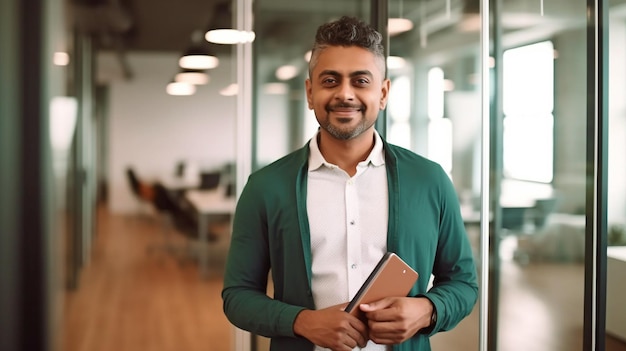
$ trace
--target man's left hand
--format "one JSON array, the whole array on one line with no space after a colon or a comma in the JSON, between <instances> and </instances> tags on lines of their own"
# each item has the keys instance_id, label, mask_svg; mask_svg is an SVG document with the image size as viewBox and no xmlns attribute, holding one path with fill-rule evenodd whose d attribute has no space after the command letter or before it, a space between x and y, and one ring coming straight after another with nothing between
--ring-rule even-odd
<instances>
[{"instance_id":1,"label":"man's left hand","mask_svg":"<svg viewBox=\"0 0 626 351\"><path fill-rule=\"evenodd\" d=\"M366 314L369 330L369 338L377 344L398 344L408 339L417 333L421 329L430 326L431 317L433 310L433 305L427 298L401 297L386 298L367 304L361 304L360 309Z\"/></svg>"}]
</instances>

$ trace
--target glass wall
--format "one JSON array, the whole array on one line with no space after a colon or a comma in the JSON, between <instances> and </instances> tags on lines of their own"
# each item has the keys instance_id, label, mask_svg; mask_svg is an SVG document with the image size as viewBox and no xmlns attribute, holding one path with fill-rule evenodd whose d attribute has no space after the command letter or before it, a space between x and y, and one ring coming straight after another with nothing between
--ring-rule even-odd
<instances>
[{"instance_id":1,"label":"glass wall","mask_svg":"<svg viewBox=\"0 0 626 351\"><path fill-rule=\"evenodd\" d=\"M466 226L477 264L480 266L480 206L481 184L481 80L480 11L478 2L467 3L460 1L409 1L397 0L389 2L389 23L402 20L411 20L412 28L405 31L390 31L389 76L392 82L392 88L387 118L388 133L387 137L390 142L404 146L439 163L449 175L459 194ZM450 332L438 334L431 339L433 350L460 350L479 349L479 307L477 303L472 313ZM401 107L393 106L400 101Z\"/></svg>"},{"instance_id":2,"label":"glass wall","mask_svg":"<svg viewBox=\"0 0 626 351\"><path fill-rule=\"evenodd\" d=\"M252 138L251 167L254 171L306 143L318 126L306 104L304 84L308 53L318 24L347 14L369 20L380 15L371 9L383 5L388 15L388 74L392 84L389 107L381 116L381 132L388 140L441 163L457 188L467 229L481 273L488 269L482 296L488 296L487 320L481 319L481 304L454 329L432 338L433 350L479 350L482 335L487 335L486 350L626 350L626 311L623 303L626 254L626 165L621 154L626 147L626 67L626 0L596 2L580 0L440 0L318 1L258 0L254 2L252 75L239 80L239 91L252 90L251 116L236 108L235 97L224 92L241 68L229 52L213 75L213 84L178 106L187 108L173 118L161 113L171 107L162 87L176 69L177 54L132 57L142 91L158 91L160 100L141 93L139 105L124 82L110 83L112 127L109 137L114 152L108 173L112 208L122 213L134 211L123 172L125 162L136 162L152 175L171 173L178 159L207 157L207 150L218 150L198 166L220 165L242 155L233 151L235 138ZM0 137L1 232L2 311L0 338L16 349L63 349L60 331L64 295L88 258L96 223L96 166L94 156L99 123L94 118L91 43L66 35L64 7L60 0L26 2L39 10L32 16L24 16L27 6L16 0L0 4L0 45L7 54L2 65ZM205 130L221 128L219 144L170 147L157 157L140 153L119 157L130 148L121 130L149 115L149 125L161 127L155 135L169 129L174 136L194 134L184 139L206 141ZM252 135L236 134L234 119L209 118L205 113L208 102L228 117L239 113L238 122L252 119ZM55 52L78 54L83 49L82 62L52 63ZM267 339L253 337L252 349L267 350ZM481 38L488 33L489 58L482 55ZM482 248L487 241L489 262L482 262ZM481 14L489 16L490 28L481 27ZM238 5L251 6L252 0L239 0ZM606 335L591 335L606 326ZM134 109L138 105L153 107L147 111ZM482 128L486 122L490 128L487 138ZM166 72L164 77L153 77L154 72ZM490 108L483 110L486 93ZM396 23L410 25L396 31ZM485 176L491 186L483 188ZM146 65L155 58L160 64ZM249 145L240 139L237 146ZM190 156L188 150L201 150Z\"/></svg>"},{"instance_id":3,"label":"glass wall","mask_svg":"<svg viewBox=\"0 0 626 351\"><path fill-rule=\"evenodd\" d=\"M610 96L603 96L591 78L603 68L593 56L602 49L590 34L599 28L590 15L600 11L603 6L583 1L488 1L491 28L481 27L481 1L455 1L385 0L389 18L388 73L392 86L382 134L390 141L439 162L449 174L457 190L478 265L481 269L481 243L489 242L488 295L487 347L492 350L578 350L606 342L590 339L594 315L603 317L602 295L594 296L592 291L603 285L601 264L594 264L594 257L601 258L591 247L603 243L603 219L608 215L609 268L607 306L607 350L626 349L615 326L624 325L621 312L612 313L623 287L614 276L615 262L622 254L616 246L625 244L623 188L624 163L619 157L623 148L624 116L621 102L623 70L624 8L613 1L610 8ZM348 9L321 6L300 22L310 24L304 31L294 32L286 20L275 27L279 33L260 33L255 46L255 151L256 169L302 145L316 128L314 118L306 109L304 97L305 62L301 59L310 44L294 45L291 37L311 38L318 24L340 14L355 14L368 20L367 10L345 3ZM463 350L479 348L479 305L455 330L434 336L432 340L434 350ZM596 93L609 100L609 149L608 176L609 192L607 213L596 211L606 196L597 191L603 172L594 171L594 163L602 164L604 155L593 153L597 139L603 140L602 130L593 127L595 121L602 119L603 100L593 100ZM278 11L271 6L281 1L259 1L255 21L264 21L264 11ZM292 65L292 76L277 83L276 70L282 64ZM489 57L481 57L481 36L488 30ZM488 85L490 111L482 110L484 82ZM410 23L404 30L395 31L392 22ZM488 81L481 80L482 67L489 67ZM488 141L484 139L483 123L489 123ZM488 177L489 189L481 188L482 177ZM484 211L489 211L487 224L480 221ZM480 196L489 195L486 208ZM488 159L482 158L486 144ZM593 312L585 306L596 305Z\"/></svg>"},{"instance_id":4,"label":"glass wall","mask_svg":"<svg viewBox=\"0 0 626 351\"><path fill-rule=\"evenodd\" d=\"M254 13L254 26L257 33L253 48L254 58L253 80L255 101L254 122L255 123L253 165L255 170L304 145L317 129L317 123L313 114L307 107L304 81L308 76L308 58L317 28L320 24L344 15L352 15L366 19L370 17L369 3L355 0L338 2L329 0L304 3L280 0L261 0L255 2Z\"/></svg>"},{"instance_id":5,"label":"glass wall","mask_svg":"<svg viewBox=\"0 0 626 351\"><path fill-rule=\"evenodd\" d=\"M626 285L626 199L623 195L626 191L626 163L621 155L626 149L626 103L623 98L626 91L626 68L624 64L626 57L626 51L623 44L626 39L626 3L622 1L611 1L612 5L608 11L608 53L607 57L608 71L608 105L607 109L608 119L608 153L607 172L608 176L607 217L607 243L608 247L606 273L606 350L613 350L623 348L626 341L626 310L622 301Z\"/></svg>"}]
</instances>

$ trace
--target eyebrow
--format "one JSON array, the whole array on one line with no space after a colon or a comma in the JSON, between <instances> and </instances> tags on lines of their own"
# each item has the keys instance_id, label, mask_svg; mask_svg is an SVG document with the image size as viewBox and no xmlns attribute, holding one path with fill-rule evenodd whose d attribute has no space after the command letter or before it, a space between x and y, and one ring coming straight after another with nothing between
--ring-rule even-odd
<instances>
[{"instance_id":1,"label":"eyebrow","mask_svg":"<svg viewBox=\"0 0 626 351\"><path fill-rule=\"evenodd\" d=\"M364 76L363 75L373 78L373 75L371 71L367 70L360 70L352 72L348 76L350 77ZM338 71L332 70L323 70L318 76L318 78L324 76L324 75L341 76L341 75Z\"/></svg>"}]
</instances>

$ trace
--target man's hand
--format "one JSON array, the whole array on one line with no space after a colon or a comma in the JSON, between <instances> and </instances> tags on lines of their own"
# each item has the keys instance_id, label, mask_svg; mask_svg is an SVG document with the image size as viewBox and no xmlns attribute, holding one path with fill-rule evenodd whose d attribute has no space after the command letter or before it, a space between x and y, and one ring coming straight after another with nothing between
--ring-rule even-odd
<instances>
[{"instance_id":1,"label":"man's hand","mask_svg":"<svg viewBox=\"0 0 626 351\"><path fill-rule=\"evenodd\" d=\"M402 297L394 297L392 298L386 298L367 304L361 304L360 308L366 315L368 321L369 333L369 338L377 344L398 344L412 337L417 331L430 325L431 317L433 310L433 304L426 298Z\"/></svg>"},{"instance_id":2,"label":"man's hand","mask_svg":"<svg viewBox=\"0 0 626 351\"><path fill-rule=\"evenodd\" d=\"M346 304L342 304L319 310L304 310L297 315L294 324L294 333L307 339L316 345L331 349L335 351L351 350L357 346L364 347L367 342L367 328L364 323L357 318L344 311Z\"/></svg>"}]
</instances>

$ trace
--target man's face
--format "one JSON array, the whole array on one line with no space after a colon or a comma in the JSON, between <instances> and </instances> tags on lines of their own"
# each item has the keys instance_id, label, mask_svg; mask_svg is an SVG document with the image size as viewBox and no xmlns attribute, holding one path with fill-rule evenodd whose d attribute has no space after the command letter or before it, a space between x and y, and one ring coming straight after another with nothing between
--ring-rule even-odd
<instances>
[{"instance_id":1,"label":"man's face","mask_svg":"<svg viewBox=\"0 0 626 351\"><path fill-rule=\"evenodd\" d=\"M383 74L373 54L365 49L354 46L350 47L332 46L323 50L319 55L316 65L311 72L311 76L306 82L308 107L314 111L321 128L337 139L344 140L353 139L372 127L376 121L379 111L385 108L390 84L388 79L384 79Z\"/></svg>"}]
</instances>

